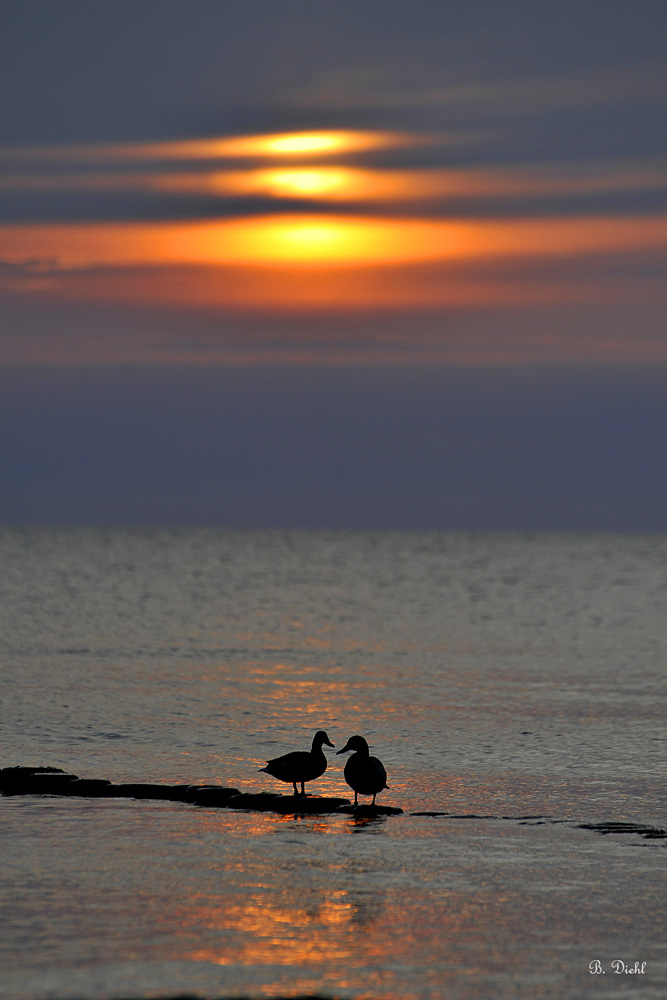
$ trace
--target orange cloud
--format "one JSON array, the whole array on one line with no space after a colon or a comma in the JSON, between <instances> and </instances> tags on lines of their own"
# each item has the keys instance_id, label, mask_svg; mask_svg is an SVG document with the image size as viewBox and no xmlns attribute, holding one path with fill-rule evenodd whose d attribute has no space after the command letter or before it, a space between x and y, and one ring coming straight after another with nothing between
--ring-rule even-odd
<instances>
[{"instance_id":1,"label":"orange cloud","mask_svg":"<svg viewBox=\"0 0 667 1000\"><path fill-rule=\"evenodd\" d=\"M372 130L313 130L309 131L248 135L174 141L30 147L6 147L0 151L0 160L11 161L21 160L44 161L89 162L135 160L192 160L254 158L269 158L320 157L420 144L432 141L428 138L406 133Z\"/></svg>"},{"instance_id":2,"label":"orange cloud","mask_svg":"<svg viewBox=\"0 0 667 1000\"><path fill-rule=\"evenodd\" d=\"M359 267L467 259L521 257L540 258L655 250L667 248L667 217L592 217L484 220L434 220L312 215L284 215L240 219L185 222L24 225L0 227L0 258L10 262L47 258L63 269L113 266L208 265L297 268L303 270L325 267Z\"/></svg>"},{"instance_id":3,"label":"orange cloud","mask_svg":"<svg viewBox=\"0 0 667 1000\"><path fill-rule=\"evenodd\" d=\"M43 192L55 191L128 192L154 192L226 197L253 196L351 202L385 203L481 197L486 198L523 198L598 195L612 192L658 190L667 186L667 171L662 160L621 163L584 164L576 167L557 165L542 167L500 167L484 169L379 169L306 163L239 170L145 171L24 173L0 174L0 187L12 191Z\"/></svg>"}]
</instances>

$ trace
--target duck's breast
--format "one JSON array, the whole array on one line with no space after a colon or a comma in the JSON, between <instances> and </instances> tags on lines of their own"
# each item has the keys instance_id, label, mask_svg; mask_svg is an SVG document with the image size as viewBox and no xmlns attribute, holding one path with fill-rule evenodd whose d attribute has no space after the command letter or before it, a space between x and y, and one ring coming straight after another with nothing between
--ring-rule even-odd
<instances>
[{"instance_id":1,"label":"duck's breast","mask_svg":"<svg viewBox=\"0 0 667 1000\"><path fill-rule=\"evenodd\" d=\"M348 760L344 770L344 775L347 783L357 792L363 794L374 794L386 787L386 771L379 759L372 757L367 757L360 754L354 754Z\"/></svg>"}]
</instances>

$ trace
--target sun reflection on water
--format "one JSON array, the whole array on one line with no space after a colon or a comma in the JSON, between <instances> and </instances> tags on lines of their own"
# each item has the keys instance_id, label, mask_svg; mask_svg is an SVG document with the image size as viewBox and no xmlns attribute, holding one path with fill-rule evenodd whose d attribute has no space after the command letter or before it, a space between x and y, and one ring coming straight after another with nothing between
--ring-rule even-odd
<instances>
[{"instance_id":1,"label":"sun reflection on water","mask_svg":"<svg viewBox=\"0 0 667 1000\"><path fill-rule=\"evenodd\" d=\"M354 949L348 939L354 916L354 908L345 890L332 891L330 895L313 898L312 894L296 890L290 900L289 893L249 893L245 902L220 905L214 897L195 896L186 910L183 926L185 934L193 927L204 937L216 936L216 943L186 952L185 958L221 965L239 964L260 965L264 964L302 967L310 965L348 960Z\"/></svg>"}]
</instances>

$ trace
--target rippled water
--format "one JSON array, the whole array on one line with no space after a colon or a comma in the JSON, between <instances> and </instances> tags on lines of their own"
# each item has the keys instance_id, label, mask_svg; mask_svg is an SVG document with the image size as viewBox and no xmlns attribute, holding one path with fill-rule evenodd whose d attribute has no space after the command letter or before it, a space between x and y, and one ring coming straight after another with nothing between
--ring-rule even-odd
<instances>
[{"instance_id":1,"label":"rippled water","mask_svg":"<svg viewBox=\"0 0 667 1000\"><path fill-rule=\"evenodd\" d=\"M2 720L0 765L54 765L85 777L164 782L220 783L246 790L290 790L257 770L268 757L309 746L314 730L325 727L337 748L358 731L386 765L390 787L379 800L405 809L405 815L368 820L339 816L295 818L145 801L11 797L2 799L0 995L7 1000L169 996L294 996L314 991L327 997L405 1000L436 998L664 997L667 984L664 865L666 840L581 830L580 824L611 820L665 827L665 607L667 603L667 537L8 529L0 534L3 649L0 676ZM330 751L330 768L310 792L346 795L341 758ZM646 964L644 973L614 973L613 959ZM606 975L588 971L597 958Z\"/></svg>"}]
</instances>

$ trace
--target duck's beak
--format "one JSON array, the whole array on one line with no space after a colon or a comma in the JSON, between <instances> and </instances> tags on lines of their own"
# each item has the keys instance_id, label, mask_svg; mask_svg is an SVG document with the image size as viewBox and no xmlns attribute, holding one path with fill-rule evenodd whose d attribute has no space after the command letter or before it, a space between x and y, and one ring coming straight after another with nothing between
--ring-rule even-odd
<instances>
[{"instance_id":1,"label":"duck's beak","mask_svg":"<svg viewBox=\"0 0 667 1000\"><path fill-rule=\"evenodd\" d=\"M349 740L348 743L343 748L338 751L337 750L337 755L338 755L345 752L349 749Z\"/></svg>"},{"instance_id":2,"label":"duck's beak","mask_svg":"<svg viewBox=\"0 0 667 1000\"><path fill-rule=\"evenodd\" d=\"M327 738L325 741L326 744L332 748L335 748L335 745Z\"/></svg>"}]
</instances>

